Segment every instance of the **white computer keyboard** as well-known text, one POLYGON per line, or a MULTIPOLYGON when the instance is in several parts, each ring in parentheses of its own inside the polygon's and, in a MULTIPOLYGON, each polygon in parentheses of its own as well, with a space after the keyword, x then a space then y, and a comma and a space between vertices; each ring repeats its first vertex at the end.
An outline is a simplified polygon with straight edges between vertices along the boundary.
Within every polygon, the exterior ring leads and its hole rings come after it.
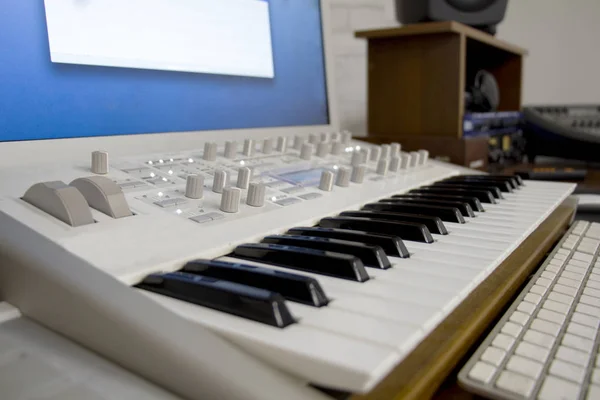
POLYGON ((600 243, 600 224, 578 221, 570 229, 462 370, 459 375, 460 382, 467 388, 487 397, 502 399, 600 399, 600 358, 598 354, 598 330, 600 322, 600 261, 597 257, 600 243))

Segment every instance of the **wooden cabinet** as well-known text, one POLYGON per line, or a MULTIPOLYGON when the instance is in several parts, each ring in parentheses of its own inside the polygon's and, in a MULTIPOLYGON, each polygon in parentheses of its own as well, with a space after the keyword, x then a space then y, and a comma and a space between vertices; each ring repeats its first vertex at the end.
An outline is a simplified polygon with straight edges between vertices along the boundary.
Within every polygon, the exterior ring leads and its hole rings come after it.
POLYGON ((456 22, 434 22, 410 25, 396 28, 356 32, 356 36, 368 39, 368 135, 372 137, 399 138, 409 136, 439 136, 458 139, 462 138, 465 89, 478 70, 484 69, 492 73, 498 81, 501 98, 499 111, 520 110, 521 104, 523 57, 526 51, 480 31, 456 22))

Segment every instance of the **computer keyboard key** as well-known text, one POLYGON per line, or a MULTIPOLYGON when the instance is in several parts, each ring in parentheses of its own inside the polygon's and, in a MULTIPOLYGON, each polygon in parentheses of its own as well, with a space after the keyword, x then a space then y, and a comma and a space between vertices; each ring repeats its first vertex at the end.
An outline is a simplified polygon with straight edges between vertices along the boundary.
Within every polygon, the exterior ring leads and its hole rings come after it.
POLYGON ((577 399, 580 391, 580 386, 577 384, 555 376, 551 375, 547 376, 542 384, 538 397, 539 400, 564 400, 577 399))
POLYGON ((566 286, 558 283, 556 284, 555 284, 552 290, 554 292, 560 293, 571 297, 575 297, 579 289, 568 286, 566 286))
POLYGON ((536 305, 540 303, 543 297, 537 294, 531 292, 526 294, 523 300, 525 301, 533 304, 536 305))
POLYGON ((500 374, 498 379, 496 382, 496 386, 502 389, 525 397, 530 396, 534 388, 535 380, 532 379, 520 374, 505 370, 500 374))
POLYGON ((176 272, 175 273, 157 274, 149 275, 135 287, 184 301, 256 321, 280 328, 284 328, 296 322, 285 304, 284 298, 280 294, 266 290, 212 278, 176 272))
POLYGON ((565 333, 562 339, 562 345, 575 349, 583 351, 587 353, 591 353, 593 349, 594 345, 594 341, 571 333, 565 333))
POLYGON ((549 334, 556 337, 560 331, 561 325, 537 318, 531 322, 530 328, 536 330, 540 332, 549 334))
POLYGON ((550 363, 549 374, 575 382, 582 384, 585 377, 585 369, 579 366, 560 360, 555 360, 550 363))
POLYGON ((261 240, 262 243, 267 243, 308 248, 346 254, 352 255, 360 259, 366 267, 385 269, 391 268, 391 263, 381 247, 367 244, 336 239, 295 235, 270 235, 261 240))
POLYGON ((535 379, 539 377, 541 372, 543 368, 543 364, 537 362, 521 356, 513 355, 508 361, 505 367, 506 369, 529 377, 535 379))
POLYGON ((570 322, 567 327, 566 331, 569 333, 580 336, 587 339, 594 340, 596 336, 597 330, 584 325, 579 324, 575 322, 570 322))
POLYGON ((367 204, 362 209, 375 210, 387 212, 410 213, 421 215, 426 215, 438 217, 444 221, 462 224, 466 223, 459 209, 452 207, 448 207, 429 205, 424 205, 401 201, 383 201, 367 204))
POLYGON ((409 253, 401 238, 391 235, 375 234, 363 231, 316 227, 298 227, 289 229, 286 233, 294 235, 298 235, 322 237, 359 242, 374 245, 380 246, 388 256, 403 258, 409 258, 409 253))
POLYGON ((588 285, 587 284, 583 291, 583 294, 589 296, 600 299, 600 290, 592 287, 588 285))
POLYGON ((375 219, 350 217, 331 217, 324 218, 319 221, 318 225, 322 227, 329 228, 346 229, 364 231, 380 234, 395 235, 404 240, 428 243, 433 243, 434 240, 426 226, 422 224, 412 223, 404 223, 387 221, 375 219))
POLYGON ((521 325, 508 321, 504 324, 504 325, 501 330, 502 333, 506 334, 515 338, 518 337, 521 332, 523 328, 521 325))
POLYGON ((519 311, 514 311, 510 317, 510 321, 525 326, 530 316, 527 314, 523 313, 519 311))
POLYGON ((577 312, 574 312, 571 317, 571 321, 586 326, 590 327, 594 329, 598 329, 600 326, 600 318, 598 318, 588 315, 577 312))
POLYGON ((567 317, 563 314, 559 313, 549 310, 546 309, 542 309, 538 312, 537 316, 538 318, 551 322, 559 324, 563 324, 566 318, 567 317))
POLYGON ((556 351, 555 358, 574 364, 584 367, 588 364, 590 356, 587 353, 561 345, 560 345, 556 351))
POLYGON ((359 211, 346 211, 339 214, 340 216, 368 218, 402 222, 409 222, 425 224, 432 234, 448 235, 448 232, 443 222, 439 217, 414 214, 387 212, 382 212, 374 210, 363 209, 359 211))
POLYGON ((468 376, 472 379, 485 383, 489 383, 491 380, 496 370, 493 366, 483 362, 477 362, 469 372, 468 376))
MULTIPOLYGON (((594 368, 591 377, 591 382, 596 384, 600 384, 600 369, 598 368, 594 368)), ((600 391, 599 394, 600 396, 600 391)))
POLYGON ((531 315, 535 311, 536 307, 536 305, 528 302, 527 301, 523 301, 518 305, 517 310, 525 313, 531 315))
POLYGON ((255 244, 245 244, 237 246, 229 256, 283 267, 320 274, 326 275, 338 278, 360 282, 365 282, 369 280, 369 276, 366 271, 363 263, 357 258, 351 255, 344 254, 320 250, 308 249, 299 247, 262 243, 255 244))
POLYGON ((487 348, 481 356, 481 360, 489 363, 497 367, 501 364, 503 360, 507 353, 503 350, 492 346, 487 348))
POLYGON ((600 318, 600 309, 595 307, 584 304, 577 304, 575 310, 580 313, 589 315, 593 317, 600 318))
POLYGON ((289 300, 317 307, 327 306, 329 300, 317 280, 307 276, 279 271, 260 267, 214 260, 194 260, 186 264, 181 271, 187 273, 209 277, 246 285, 279 293, 285 298, 289 300))
POLYGON ((512 346, 515 342, 515 340, 513 337, 503 334, 498 334, 494 339, 491 344, 496 347, 505 351, 509 351, 512 346))
POLYGON ((594 385, 590 385, 588 388, 587 396, 584 398, 587 400, 595 400, 600 399, 600 386, 594 385))
POLYGON ((596 307, 600 307, 600 298, 589 296, 585 294, 582 294, 579 299, 579 302, 585 304, 596 307))
POLYGON ((540 362, 545 362, 548 357, 550 350, 546 348, 533 344, 526 342, 520 342, 517 346, 514 353, 540 362))
POLYGON ((532 344, 538 345, 548 349, 551 349, 556 340, 554 336, 550 335, 530 329, 531 330, 527 330, 523 336, 523 340, 532 344))

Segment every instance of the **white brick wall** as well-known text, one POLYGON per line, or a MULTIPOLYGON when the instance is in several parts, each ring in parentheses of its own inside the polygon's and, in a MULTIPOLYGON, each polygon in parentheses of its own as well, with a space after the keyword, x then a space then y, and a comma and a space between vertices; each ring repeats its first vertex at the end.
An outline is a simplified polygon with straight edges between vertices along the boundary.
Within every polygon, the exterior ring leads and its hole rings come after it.
MULTIPOLYGON (((600 0, 511 0, 506 19, 500 27, 498 37, 527 48, 530 53, 525 64, 523 103, 562 103, 591 102, 600 103, 600 80, 596 77, 600 67, 600 53, 595 50, 595 43, 600 37, 600 25, 597 20, 600 13, 600 0)), ((395 0, 324 0, 330 2, 336 73, 336 97, 341 127, 352 131, 358 135, 366 135, 366 40, 354 38, 354 31, 363 29, 380 28, 398 25, 395 14, 395 0)))

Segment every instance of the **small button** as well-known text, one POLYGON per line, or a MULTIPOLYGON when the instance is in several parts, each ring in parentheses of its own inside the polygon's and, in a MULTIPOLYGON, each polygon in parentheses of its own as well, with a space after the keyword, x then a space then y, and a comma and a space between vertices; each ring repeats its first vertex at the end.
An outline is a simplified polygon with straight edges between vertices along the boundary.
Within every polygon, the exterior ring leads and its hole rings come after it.
POLYGON ((500 375, 496 383, 498 387, 507 391, 521 395, 526 397, 530 396, 532 392, 535 385, 535 381, 534 380, 519 374, 509 371, 503 371, 500 375))
POLYGON ((543 365, 532 360, 516 355, 514 355, 507 361, 506 369, 513 371, 532 378, 537 379, 542 371, 543 365))
POLYGON ((322 195, 318 193, 308 193, 299 196, 297 196, 305 200, 311 200, 316 199, 322 197, 322 195))
POLYGON ((173 206, 187 203, 187 200, 180 198, 170 198, 172 199, 167 199, 159 201, 154 202, 154 204, 163 208, 173 206))
POLYGON ((477 362, 469 372, 468 376, 472 379, 478 381, 486 383, 490 382, 496 370, 493 366, 490 365, 483 362, 477 362))
POLYGON ((286 198, 275 202, 277 204, 283 206, 288 206, 299 202, 302 200, 295 198, 286 198))
POLYGON ((506 355, 506 351, 493 347, 488 347, 483 353, 480 359, 496 366, 499 366, 506 355))

